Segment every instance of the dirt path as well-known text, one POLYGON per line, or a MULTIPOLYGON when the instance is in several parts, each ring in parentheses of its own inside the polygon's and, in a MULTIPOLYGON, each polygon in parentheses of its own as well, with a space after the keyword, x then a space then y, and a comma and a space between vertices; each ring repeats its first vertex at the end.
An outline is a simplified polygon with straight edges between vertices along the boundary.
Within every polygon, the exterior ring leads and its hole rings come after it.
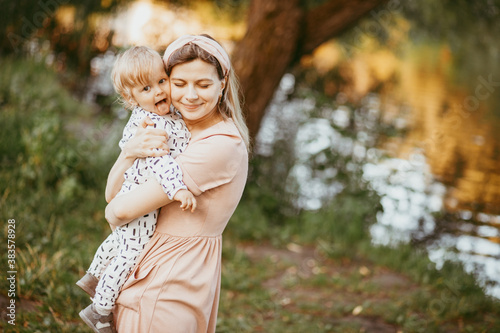
POLYGON ((268 261, 273 264, 275 269, 271 277, 264 281, 263 286, 273 295, 271 300, 288 311, 299 313, 307 312, 313 316, 336 328, 344 326, 355 327, 357 332, 369 332, 394 333, 403 332, 397 325, 388 323, 376 312, 379 304, 381 312, 388 307, 388 303, 394 302, 398 299, 398 294, 407 293, 418 288, 410 279, 387 269, 373 266, 367 263, 354 262, 348 259, 334 260, 327 257, 312 247, 306 247, 291 243, 284 249, 278 249, 268 245, 244 244, 240 249, 244 251, 252 262, 268 261))

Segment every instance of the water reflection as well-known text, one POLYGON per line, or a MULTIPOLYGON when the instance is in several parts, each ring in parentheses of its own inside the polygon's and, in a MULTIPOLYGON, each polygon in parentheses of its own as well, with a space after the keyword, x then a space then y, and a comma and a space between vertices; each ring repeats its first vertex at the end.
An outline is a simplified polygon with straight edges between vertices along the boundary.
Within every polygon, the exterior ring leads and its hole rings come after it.
MULTIPOLYGON (((478 76, 471 92, 463 87, 455 89, 441 70, 426 71, 417 63, 402 63, 398 87, 391 92, 400 103, 406 102, 413 112, 407 115, 408 129, 405 136, 387 140, 382 148, 391 152, 392 156, 404 159, 399 165, 407 165, 401 176, 405 184, 410 184, 416 180, 425 186, 418 190, 414 188, 398 195, 416 200, 410 207, 419 207, 421 216, 409 210, 402 214, 390 217, 385 214, 379 220, 380 224, 401 225, 402 221, 413 220, 411 239, 417 242, 425 243, 429 250, 431 259, 440 264, 446 259, 459 259, 469 271, 476 271, 478 266, 482 266, 483 278, 500 282, 500 246, 498 241, 500 234, 500 181, 499 156, 500 142, 494 132, 500 121, 493 116, 492 104, 486 100, 495 89, 486 86, 484 76, 478 76), (425 163, 417 162, 413 156, 419 156, 425 163), (415 149, 419 149, 424 153, 415 155, 415 149)), ((393 212, 395 203, 401 204, 400 199, 382 203, 393 212)), ((500 286, 489 288, 490 293, 500 298, 500 286)), ((390 191, 393 184, 389 183, 383 186, 382 193, 390 191)))
POLYGON ((447 83, 436 73, 426 73, 424 78, 417 74, 418 68, 414 68, 411 73, 409 68, 407 74, 403 76, 401 89, 404 89, 406 98, 413 110, 410 121, 411 129, 404 141, 397 145, 396 155, 403 156, 415 146, 424 148, 427 161, 431 168, 433 175, 448 186, 445 202, 448 211, 468 210, 496 214, 500 214, 500 180, 499 157, 500 145, 494 134, 494 127, 492 122, 499 122, 498 118, 486 121, 490 116, 487 105, 481 105, 472 113, 468 113, 463 104, 473 95, 467 95, 463 92, 456 94, 445 87, 447 83))
MULTIPOLYGON (((286 98, 293 90, 294 78, 290 75, 286 75, 267 114, 257 141, 257 153, 270 156, 272 143, 277 140, 285 127, 288 134, 294 136, 296 163, 290 175, 299 183, 297 205, 306 209, 316 209, 344 189, 345 184, 335 180, 338 170, 335 166, 324 167, 320 172, 311 169, 311 159, 321 165, 322 152, 326 150, 350 158, 346 167, 355 173, 358 167, 362 170, 363 176, 382 197, 381 202, 383 210, 377 217, 377 222, 370 230, 374 243, 389 245, 399 242, 413 242, 424 246, 428 249, 430 259, 437 263, 438 267, 446 260, 460 260, 469 271, 477 273, 482 281, 500 281, 500 217, 497 213, 498 202, 492 201, 491 207, 481 203, 499 197, 470 194, 471 188, 479 187, 483 189, 489 186, 498 190, 498 185, 485 183, 486 178, 476 179, 465 188, 463 184, 473 172, 490 173, 488 179, 492 179, 497 171, 486 163, 477 163, 470 154, 464 160, 460 174, 446 163, 457 163, 453 158, 456 151, 474 151, 477 157, 487 152, 483 147, 497 143, 485 135, 480 146, 476 141, 463 138, 464 132, 475 132, 479 127, 473 123, 461 123, 464 128, 461 132, 437 120, 425 120, 417 112, 430 113, 418 107, 403 107, 399 114, 387 116, 384 112, 383 94, 368 94, 358 109, 338 104, 323 108, 314 115, 315 103, 309 98, 286 98), (400 129, 407 128, 406 135, 382 140, 382 144, 376 145, 381 134, 377 132, 380 119, 400 129), (431 130, 443 131, 446 135, 438 141, 425 140, 426 133, 431 130), (354 125, 356 137, 343 134, 342 130, 354 125), (429 146, 430 142, 439 146, 429 146)), ((500 297, 500 285, 488 287, 489 294, 500 297)), ((345 101, 345 96, 341 96, 336 100, 345 101)), ((427 109, 431 103, 426 101, 427 109)))

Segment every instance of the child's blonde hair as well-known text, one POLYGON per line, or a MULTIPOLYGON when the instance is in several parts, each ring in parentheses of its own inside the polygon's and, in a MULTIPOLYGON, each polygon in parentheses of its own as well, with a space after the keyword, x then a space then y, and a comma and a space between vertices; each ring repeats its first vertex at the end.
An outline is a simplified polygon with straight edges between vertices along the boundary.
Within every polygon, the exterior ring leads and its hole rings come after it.
POLYGON ((133 106, 129 101, 132 97, 132 87, 139 85, 148 85, 149 78, 154 71, 155 60, 162 62, 162 59, 158 52, 146 46, 135 46, 118 55, 112 70, 111 76, 114 88, 117 93, 121 95, 122 99, 119 100, 127 107, 132 108, 133 106))

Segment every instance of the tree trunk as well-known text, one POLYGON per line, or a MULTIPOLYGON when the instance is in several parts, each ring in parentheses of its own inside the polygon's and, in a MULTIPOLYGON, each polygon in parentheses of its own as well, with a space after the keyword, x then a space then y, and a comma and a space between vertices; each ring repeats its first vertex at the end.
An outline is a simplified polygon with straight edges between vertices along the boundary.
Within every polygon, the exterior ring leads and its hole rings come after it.
POLYGON ((300 7, 299 0, 289 0, 285 1, 273 0, 253 0, 250 6, 248 20, 248 26, 246 34, 236 47, 233 56, 233 63, 244 93, 247 123, 252 139, 256 135, 266 108, 272 97, 274 92, 286 70, 289 67, 296 50, 300 34, 300 24, 303 20, 303 12, 300 7))
POLYGON ((266 109, 282 77, 303 55, 311 53, 315 48, 349 28, 358 20, 376 7, 388 0, 331 0, 309 11, 304 10, 299 0, 253 0, 249 8, 247 33, 237 45, 233 54, 233 62, 236 73, 240 80, 245 99, 246 118, 251 137, 255 138, 266 109))

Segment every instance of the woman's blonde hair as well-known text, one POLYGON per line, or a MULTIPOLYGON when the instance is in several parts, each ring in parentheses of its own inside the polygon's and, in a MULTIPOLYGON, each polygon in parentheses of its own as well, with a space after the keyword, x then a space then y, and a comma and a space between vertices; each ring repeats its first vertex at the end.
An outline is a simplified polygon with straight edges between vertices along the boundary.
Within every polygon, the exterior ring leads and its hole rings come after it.
MULTIPOLYGON (((214 66, 217 70, 218 76, 221 81, 227 81, 219 103, 218 110, 224 119, 231 118, 234 122, 248 150, 250 150, 250 141, 248 129, 242 111, 240 99, 240 88, 238 80, 232 68, 226 78, 220 64, 216 57, 211 54, 192 42, 183 46, 172 54, 169 59, 168 64, 166 64, 166 72, 169 77, 173 68, 177 65, 199 59, 214 66)), ((214 40, 210 35, 202 34, 203 36, 214 40)))
POLYGON ((117 93, 121 95, 122 99, 119 100, 127 107, 131 108, 133 106, 129 101, 132 97, 132 88, 138 85, 143 85, 145 86, 149 84, 149 79, 154 71, 155 60, 162 62, 161 57, 157 51, 145 46, 134 46, 124 52, 119 54, 116 60, 112 70, 111 76, 114 88, 117 93))

